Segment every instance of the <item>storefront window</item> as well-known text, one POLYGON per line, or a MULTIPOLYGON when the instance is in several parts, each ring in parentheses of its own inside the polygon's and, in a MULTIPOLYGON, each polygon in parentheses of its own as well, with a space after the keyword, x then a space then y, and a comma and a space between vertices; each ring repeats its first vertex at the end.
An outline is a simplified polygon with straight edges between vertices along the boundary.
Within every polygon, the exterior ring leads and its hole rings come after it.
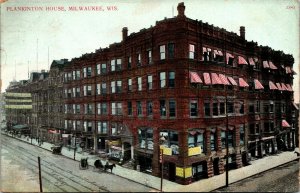
POLYGON ((150 149, 153 150, 153 129, 151 128, 144 128, 142 129, 138 129, 138 133, 139 145, 140 148, 150 149))
POLYGON ((196 147, 200 147, 202 151, 202 153, 205 152, 205 147, 204 134, 204 130, 197 129, 195 130, 190 130, 188 136, 188 147, 191 148, 196 147))
POLYGON ((163 136, 165 140, 164 140, 163 144, 160 144, 165 147, 173 149, 172 150, 172 155, 174 155, 179 154, 178 137, 178 132, 176 131, 171 131, 165 130, 167 131, 161 131, 159 136, 161 137, 163 136))

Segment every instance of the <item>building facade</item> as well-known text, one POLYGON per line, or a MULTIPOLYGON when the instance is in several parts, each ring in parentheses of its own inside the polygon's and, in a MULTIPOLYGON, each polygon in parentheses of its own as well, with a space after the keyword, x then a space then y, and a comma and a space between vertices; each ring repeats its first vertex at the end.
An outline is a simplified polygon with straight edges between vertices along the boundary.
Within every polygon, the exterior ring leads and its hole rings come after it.
POLYGON ((122 163, 132 163, 135 169, 158 176, 163 172, 164 178, 182 184, 188 184, 201 179, 224 173, 227 152, 230 170, 246 166, 251 157, 260 158, 270 154, 274 154, 294 149, 297 145, 298 127, 298 107, 294 102, 292 85, 294 72, 292 68, 295 60, 292 56, 245 39, 245 28, 241 26, 239 35, 200 21, 186 18, 184 3, 179 3, 177 9, 179 14, 175 17, 156 22, 155 26, 128 35, 128 30, 125 26, 122 31, 122 42, 112 44, 107 48, 97 50, 93 53, 85 54, 70 61, 63 60, 52 64, 49 77, 32 84, 33 108, 33 120, 38 136, 56 132, 68 134, 68 145, 80 145, 83 150, 106 155, 122 163), (62 62, 63 68, 53 68, 62 62), (163 161, 160 160, 160 151, 163 151, 163 161))

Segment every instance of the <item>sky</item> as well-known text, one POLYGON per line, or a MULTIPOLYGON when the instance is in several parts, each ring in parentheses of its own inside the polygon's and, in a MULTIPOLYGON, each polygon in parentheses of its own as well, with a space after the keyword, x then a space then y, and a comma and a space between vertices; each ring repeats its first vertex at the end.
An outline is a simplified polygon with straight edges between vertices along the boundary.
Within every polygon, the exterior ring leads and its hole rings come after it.
POLYGON ((294 80, 295 101, 299 103, 299 4, 297 0, 187 0, 118 0, 75 0, 71 1, 63 0, 9 0, 1 4, 1 54, 2 76, 2 93, 13 79, 20 80, 28 79, 28 72, 45 69, 49 70, 52 60, 65 58, 69 59, 93 52, 97 49, 107 47, 112 43, 121 41, 123 27, 128 27, 129 33, 137 32, 144 28, 148 28, 166 17, 170 18, 177 15, 177 4, 183 1, 186 7, 185 14, 188 18, 200 20, 238 34, 240 26, 246 26, 246 40, 256 42, 260 45, 268 46, 275 50, 281 50, 287 54, 292 54, 295 59, 294 69, 297 73, 294 80), (98 11, 69 11, 69 6, 97 6, 98 11), (45 10, 51 7, 59 10, 45 10), (23 7, 23 11, 15 9, 23 7), (59 11, 62 7, 66 11, 59 11), (113 8, 108 11, 108 7, 113 8))

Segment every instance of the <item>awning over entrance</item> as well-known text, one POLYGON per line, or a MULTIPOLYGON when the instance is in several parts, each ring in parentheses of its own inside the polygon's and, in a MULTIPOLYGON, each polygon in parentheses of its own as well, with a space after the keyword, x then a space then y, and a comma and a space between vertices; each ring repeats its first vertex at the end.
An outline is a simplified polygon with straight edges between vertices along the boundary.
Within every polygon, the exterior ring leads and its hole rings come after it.
POLYGON ((204 81, 205 84, 207 85, 211 85, 212 83, 211 84, 210 74, 208 73, 203 73, 204 81))
POLYGON ((269 86, 270 90, 277 90, 278 89, 272 81, 269 81, 269 86))
POLYGON ((230 85, 230 82, 229 84, 228 80, 224 74, 219 74, 219 77, 223 84, 226 85, 230 85))
POLYGON ((270 68, 268 62, 269 61, 263 61, 263 68, 267 68, 265 69, 270 68))
POLYGON ((260 82, 259 80, 255 79, 254 78, 254 83, 256 91, 257 90, 264 89, 264 88, 260 82))
POLYGON ((278 90, 282 91, 284 89, 282 88, 280 83, 276 83, 276 85, 278 89, 278 90))
POLYGON ((191 83, 203 83, 197 72, 190 72, 190 79, 191 83))
POLYGON ((253 58, 248 58, 249 62, 250 65, 255 66, 255 62, 254 62, 253 58))
POLYGON ((288 89, 284 83, 281 83, 282 90, 284 90, 288 91, 288 89))
POLYGON ((240 56, 238 56, 238 64, 241 65, 248 64, 248 63, 245 59, 244 57, 240 56))
POLYGON ((282 120, 282 127, 288 128, 286 127, 291 127, 289 123, 285 120, 282 120))
POLYGON ((242 78, 239 78, 239 86, 242 87, 249 87, 249 86, 246 81, 242 78))
POLYGON ((289 92, 290 90, 292 93, 293 90, 290 84, 286 84, 286 86, 289 92))
POLYGON ((270 69, 276 70, 277 69, 278 69, 273 63, 272 61, 269 61, 269 65, 270 69))
POLYGON ((226 62, 228 65, 229 58, 234 58, 234 56, 232 54, 228 53, 226 53, 226 62))
POLYGON ((237 82, 231 77, 228 77, 228 79, 232 85, 237 86, 237 82))
POLYGON ((213 85, 218 84, 223 84, 221 80, 217 74, 215 73, 211 73, 212 84, 215 84, 213 85))

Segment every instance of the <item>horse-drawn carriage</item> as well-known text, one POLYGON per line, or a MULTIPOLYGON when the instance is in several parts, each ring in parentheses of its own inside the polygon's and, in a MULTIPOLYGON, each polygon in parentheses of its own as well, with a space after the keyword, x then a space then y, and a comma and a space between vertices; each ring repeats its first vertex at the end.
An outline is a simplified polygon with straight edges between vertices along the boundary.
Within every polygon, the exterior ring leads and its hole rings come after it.
POLYGON ((102 164, 101 160, 97 159, 94 163, 95 168, 100 170, 101 169, 104 171, 111 170, 111 174, 114 166, 115 167, 117 166, 114 164, 110 165, 107 161, 105 165, 102 164))
POLYGON ((52 153, 55 154, 61 154, 61 152, 63 145, 58 145, 60 146, 55 146, 51 147, 52 153))
POLYGON ((79 165, 79 169, 88 169, 89 165, 88 164, 88 160, 87 162, 88 158, 89 157, 85 158, 81 158, 79 165))

